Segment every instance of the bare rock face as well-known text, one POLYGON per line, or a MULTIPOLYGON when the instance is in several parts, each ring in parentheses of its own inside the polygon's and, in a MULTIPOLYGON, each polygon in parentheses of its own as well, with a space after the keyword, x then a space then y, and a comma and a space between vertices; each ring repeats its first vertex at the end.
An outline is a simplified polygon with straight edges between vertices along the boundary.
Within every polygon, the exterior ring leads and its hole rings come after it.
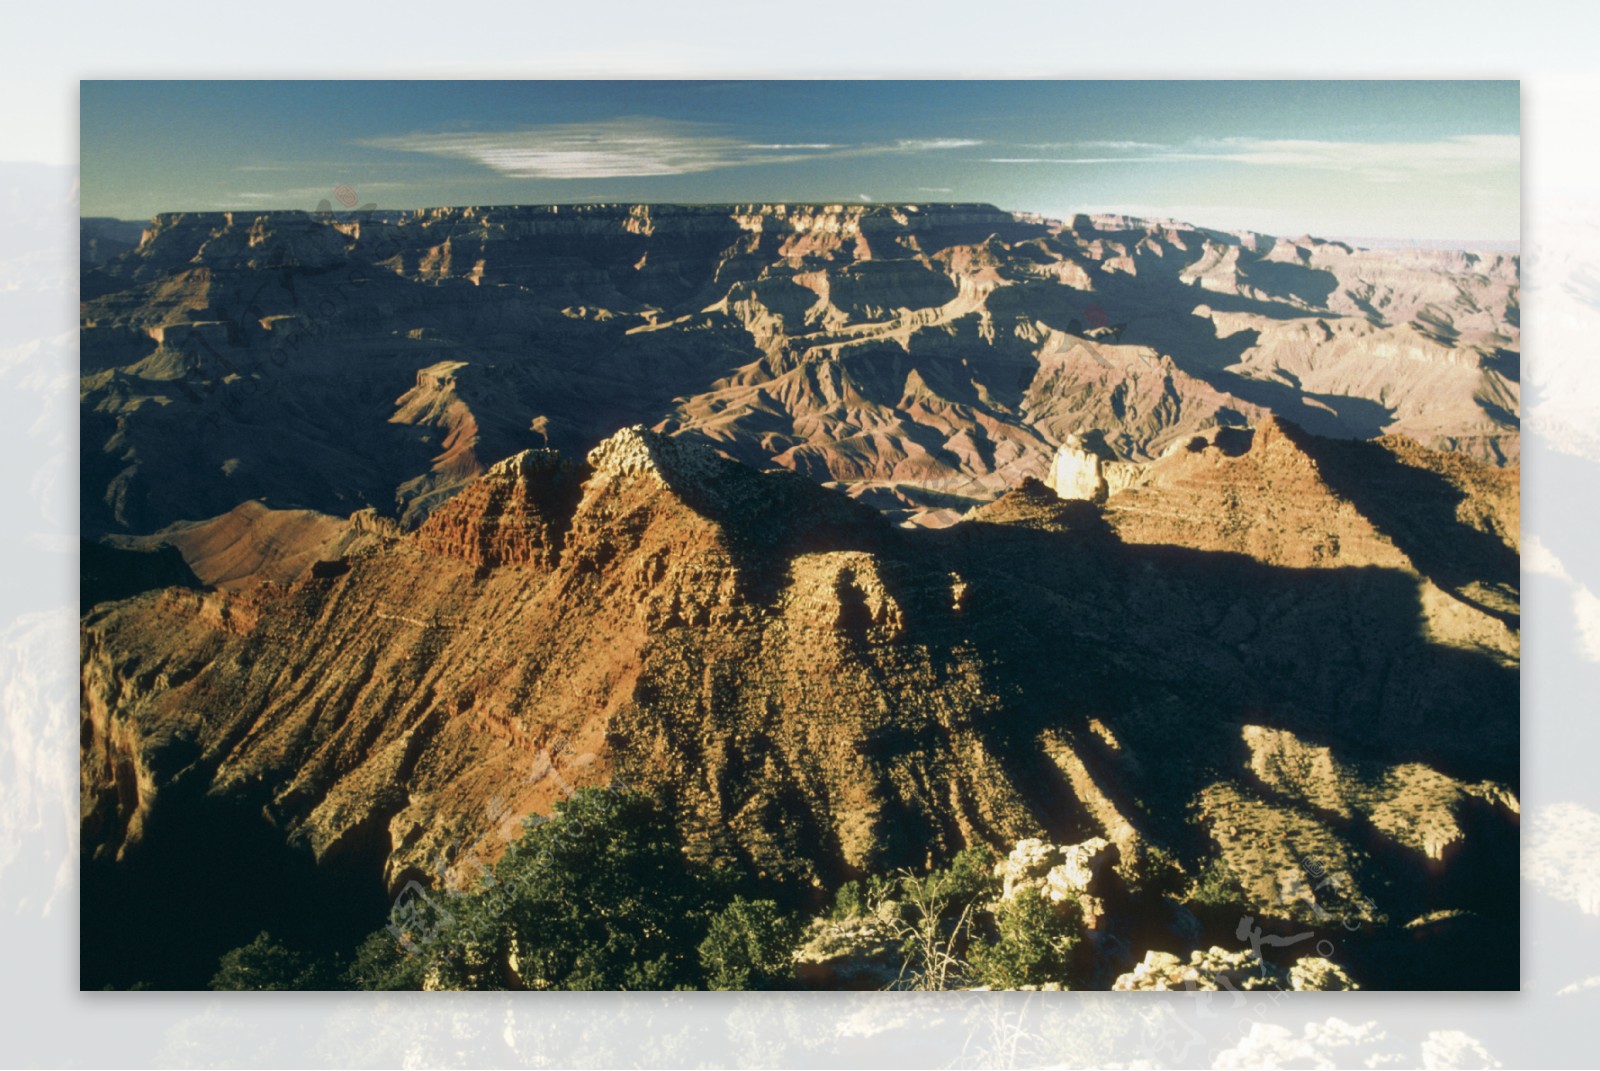
POLYGON ((1002 879, 1002 899, 1012 899, 1023 889, 1040 890, 1044 879, 1061 861, 1064 851, 1058 846, 1049 844, 1038 838, 1025 838, 1017 843, 1006 859, 996 864, 995 874, 1002 879))
POLYGON ((1086 449, 1077 435, 1068 437, 1057 450, 1046 482, 1062 499, 1087 501, 1096 503, 1103 502, 1109 494, 1109 487, 1102 470, 1103 462, 1099 454, 1086 449))
POLYGON ((1140 465, 1116 460, 1097 434, 1093 440, 1071 433, 1057 449, 1046 482, 1063 499, 1102 503, 1112 494, 1122 491, 1135 482, 1142 470, 1140 465))
POLYGON ((529 450, 494 465, 467 489, 429 517, 416 534, 418 543, 434 552, 454 557, 483 569, 506 565, 531 565, 550 569, 558 560, 565 527, 581 491, 582 469, 549 450, 529 450))
POLYGON ((1360 988, 1342 968, 1324 957, 1308 956, 1298 960, 1289 968, 1290 986, 1294 991, 1346 991, 1360 988))
POLYGON ((706 443, 755 468, 780 467, 839 487, 903 523, 941 527, 1033 476, 1090 499, 1102 494, 1090 461, 1056 456, 1069 435, 1098 429, 1106 496, 1118 491, 1117 462, 1147 462, 1195 436, 1280 415, 1318 434, 1366 439, 1389 433, 1499 464, 1517 457, 1520 355, 1518 258, 1457 252, 1373 251, 1307 238, 1288 240, 1110 215, 1055 222, 980 205, 469 206, 365 214, 173 213, 155 217, 132 249, 103 221, 85 221, 82 290, 82 534, 149 534, 183 521, 220 516, 246 501, 340 516, 371 507, 413 529, 495 460, 535 447, 577 457, 631 424, 706 443))
POLYGON ((1112 868, 1118 860, 1118 848, 1102 837, 1096 837, 1079 844, 1063 846, 1051 845, 1033 837, 1018 842, 1007 858, 996 864, 996 876, 1002 878, 1002 901, 1022 896, 1041 896, 1055 904, 1071 904, 1077 907, 1086 929, 1097 929, 1106 913, 1105 898, 1110 891, 1108 884, 1112 868))
POLYGON ((1117 849, 1102 837, 1096 837, 1080 844, 1067 846, 1063 850, 1064 859, 1061 865, 1053 868, 1045 877, 1046 894, 1054 901, 1063 901, 1070 897, 1090 894, 1100 891, 1100 879, 1117 860, 1117 849))

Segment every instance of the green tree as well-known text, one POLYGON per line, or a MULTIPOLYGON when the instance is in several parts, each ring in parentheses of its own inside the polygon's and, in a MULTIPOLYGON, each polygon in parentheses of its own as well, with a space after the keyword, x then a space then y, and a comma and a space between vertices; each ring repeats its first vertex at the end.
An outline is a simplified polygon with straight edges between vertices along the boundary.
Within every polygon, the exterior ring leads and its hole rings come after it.
POLYGON ((389 929, 385 928, 370 935, 358 946, 352 960, 343 973, 343 981, 350 989, 371 991, 420 990, 423 986, 426 964, 425 956, 408 952, 389 929))
POLYGON ((709 919, 708 878, 690 867, 674 823, 652 799, 636 794, 589 788, 558 804, 551 820, 528 826, 475 893, 449 901, 453 924, 442 936, 429 964, 443 985, 466 988, 493 988, 513 984, 535 989, 652 990, 694 987, 701 981, 697 951, 709 919))
POLYGON ((1246 896, 1240 878, 1219 855, 1209 860, 1196 880, 1188 898, 1189 904, 1213 908, 1234 908, 1246 902, 1246 896))
POLYGON ((980 906, 1000 892, 1000 880, 994 873, 996 857, 992 850, 982 845, 960 851, 947 867, 930 875, 928 880, 936 881, 953 912, 967 906, 980 906))
POLYGON ((220 957, 217 971, 210 982, 210 989, 225 991, 271 991, 327 988, 328 978, 324 967, 302 953, 292 950, 263 931, 251 942, 225 953, 220 957))
POLYGON ((746 990, 784 988, 793 983, 794 976, 793 951, 799 930, 794 919, 782 913, 774 901, 736 898, 710 919, 707 935, 699 946, 699 956, 707 988, 719 990, 746 990))
POLYGON ((1014 989, 1027 985, 1067 982, 1073 953, 1081 932, 1081 922, 1075 905, 1054 903, 1031 890, 1026 890, 997 906, 993 914, 997 935, 994 942, 978 945, 970 959, 977 981, 997 989, 1014 989))

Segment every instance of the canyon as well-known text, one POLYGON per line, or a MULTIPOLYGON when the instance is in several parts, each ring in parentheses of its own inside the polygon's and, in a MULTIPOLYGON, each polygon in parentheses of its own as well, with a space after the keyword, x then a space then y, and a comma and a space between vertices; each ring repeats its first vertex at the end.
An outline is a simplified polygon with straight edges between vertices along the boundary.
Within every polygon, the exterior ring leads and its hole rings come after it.
POLYGON ((114 900, 118 873, 174 845, 180 815, 223 813, 320 873, 349 875, 380 908, 413 883, 439 890, 469 886, 522 828, 582 786, 627 785, 666 803, 694 856, 823 903, 843 882, 936 865, 967 847, 1095 855, 1105 987, 1131 988, 1236 945, 1241 913, 1271 929, 1364 939, 1337 967, 1367 987, 1516 987, 1501 918, 1517 899, 1519 576, 1518 258, 1499 254, 1382 250, 1100 215, 1055 222, 978 205, 520 206, 355 214, 171 214, 152 220, 137 246, 83 261, 82 852, 114 900), (1224 907, 1196 894, 1227 884, 1224 907))
POLYGON ((575 205, 352 213, 177 213, 155 217, 134 249, 84 265, 82 327, 82 523, 86 535, 141 533, 220 515, 247 500, 341 515, 369 507, 411 526, 497 460, 533 446, 580 454, 633 423, 713 443, 729 457, 837 486, 904 523, 945 525, 1030 476, 1044 478, 1056 446, 1069 434, 1096 433, 1114 458, 1147 461, 1190 433, 1280 415, 1317 434, 1361 439, 1391 433, 1502 465, 1519 454, 1519 259, 1504 254, 1366 249, 1310 238, 1288 239, 1108 215, 1054 222, 980 205, 750 206, 575 205))

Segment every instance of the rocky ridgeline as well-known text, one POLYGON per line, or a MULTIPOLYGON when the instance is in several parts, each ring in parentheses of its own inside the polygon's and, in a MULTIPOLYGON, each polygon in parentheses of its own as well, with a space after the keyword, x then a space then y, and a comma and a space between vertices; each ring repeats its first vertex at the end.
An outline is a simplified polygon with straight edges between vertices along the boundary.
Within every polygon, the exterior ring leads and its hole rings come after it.
POLYGON ((383 264, 398 255, 401 269, 410 263, 439 265, 445 243, 452 245, 449 260, 457 265, 477 263, 463 257, 463 251, 538 240, 725 239, 743 234, 833 241, 936 233, 953 228, 1015 229, 1015 216, 988 205, 960 204, 892 205, 803 204, 693 205, 647 204, 469 206, 396 211, 312 212, 290 210, 266 211, 170 212, 154 216, 134 252, 152 266, 207 263, 275 268, 323 266, 346 255, 383 264))
POLYGON ((715 488, 717 478, 730 467, 710 446, 699 442, 684 442, 637 425, 622 430, 588 453, 588 462, 597 473, 608 476, 645 475, 657 481, 664 487, 715 488))
POLYGON ((565 526, 578 501, 583 473, 580 467, 551 450, 527 450, 494 465, 478 480, 429 517, 416 534, 416 541, 430 552, 455 557, 483 569, 512 565, 529 565, 546 569, 553 568, 559 559, 565 526))

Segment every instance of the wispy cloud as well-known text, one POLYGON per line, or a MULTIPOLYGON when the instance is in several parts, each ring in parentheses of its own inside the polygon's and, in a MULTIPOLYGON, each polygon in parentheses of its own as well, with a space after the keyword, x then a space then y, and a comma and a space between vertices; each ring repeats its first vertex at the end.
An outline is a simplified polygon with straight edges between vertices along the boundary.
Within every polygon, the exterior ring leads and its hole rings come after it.
MULTIPOLYGON (((262 206, 275 208, 312 207, 321 200, 335 197, 335 188, 332 184, 324 186, 298 186, 266 191, 242 191, 229 193, 224 200, 211 202, 213 207, 224 209, 262 206)), ((391 191, 410 188, 407 183, 387 181, 349 183, 362 200, 370 200, 372 195, 380 191, 391 191)))
POLYGON ((901 139, 895 143, 895 147, 903 151, 936 151, 978 146, 984 144, 981 140, 950 138, 934 138, 930 139, 901 139))
POLYGON ((1088 165, 1199 162, 1227 162, 1256 166, 1339 171, 1357 174, 1376 181, 1402 181, 1420 173, 1460 176, 1488 172, 1516 166, 1520 157, 1520 139, 1514 135, 1464 135, 1428 141, 1394 142, 1365 142, 1299 139, 1228 138, 1177 146, 1138 142, 1084 142, 1071 146, 1086 149, 1098 147, 1128 150, 1118 154, 991 156, 986 162, 1000 164, 1088 165))
POLYGON ((1458 175, 1476 173, 1516 166, 1520 158, 1520 138, 1514 135, 1467 135, 1422 142, 1353 142, 1295 139, 1228 139, 1217 144, 1216 151, 1198 154, 1198 158, 1220 160, 1253 165, 1352 171, 1376 178, 1402 178, 1418 172, 1458 175))
POLYGON ((761 143, 734 137, 717 125, 637 118, 626 118, 592 123, 549 125, 494 132, 427 132, 363 140, 365 147, 422 153, 474 162, 511 178, 556 179, 594 179, 683 175, 727 168, 840 157, 949 150, 978 145, 979 141, 954 138, 903 139, 891 143, 852 145, 829 142, 761 143))
POLYGON ((828 150, 841 147, 831 143, 809 143, 783 144, 754 144, 747 147, 751 149, 773 151, 808 150, 828 150))
POLYGON ((1159 162, 1163 160, 1196 159, 1200 157, 1163 154, 1158 156, 1086 157, 999 157, 987 158, 984 162, 998 164, 1038 164, 1083 165, 1126 163, 1159 162))
POLYGON ((1015 143, 1013 147, 1020 149, 1039 150, 1098 150, 1129 151, 1146 150, 1150 151, 1167 150, 1170 146, 1160 143, 1132 140, 1114 140, 1092 139, 1075 141, 1034 143, 1015 143))

